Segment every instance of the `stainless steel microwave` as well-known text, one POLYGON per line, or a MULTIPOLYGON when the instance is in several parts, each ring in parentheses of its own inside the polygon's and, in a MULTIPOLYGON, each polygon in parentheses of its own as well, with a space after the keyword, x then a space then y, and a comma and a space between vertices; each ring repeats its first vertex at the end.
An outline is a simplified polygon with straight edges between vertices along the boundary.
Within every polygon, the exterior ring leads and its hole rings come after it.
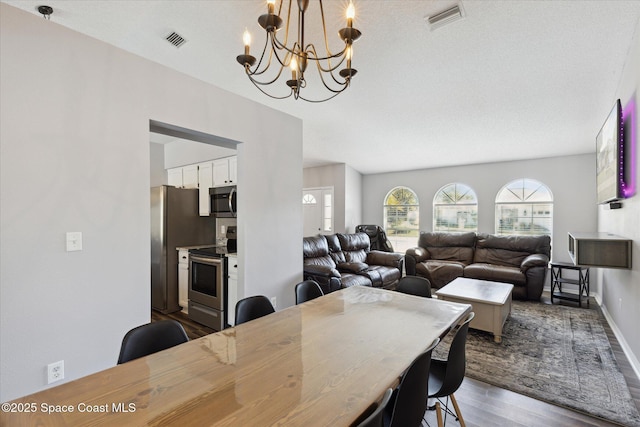
POLYGON ((236 186, 227 186, 223 187, 215 187, 209 189, 211 210, 210 215, 216 217, 236 217, 236 197, 237 195, 236 186))

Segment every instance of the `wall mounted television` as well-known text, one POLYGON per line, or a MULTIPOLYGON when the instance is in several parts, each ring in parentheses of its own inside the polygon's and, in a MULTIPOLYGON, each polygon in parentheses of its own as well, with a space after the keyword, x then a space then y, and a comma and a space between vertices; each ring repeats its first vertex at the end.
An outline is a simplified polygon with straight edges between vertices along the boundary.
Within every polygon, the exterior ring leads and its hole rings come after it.
POLYGON ((625 185, 624 174, 624 150, 622 112, 621 101, 618 99, 599 132, 596 138, 596 167, 597 201, 600 204, 604 204, 614 202, 624 198, 624 189, 625 185))

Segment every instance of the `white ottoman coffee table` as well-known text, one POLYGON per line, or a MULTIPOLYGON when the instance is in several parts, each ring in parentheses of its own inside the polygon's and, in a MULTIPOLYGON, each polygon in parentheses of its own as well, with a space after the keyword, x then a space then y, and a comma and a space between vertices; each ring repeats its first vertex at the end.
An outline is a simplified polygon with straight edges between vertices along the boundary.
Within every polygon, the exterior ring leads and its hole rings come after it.
POLYGON ((471 304, 476 315, 469 326, 472 328, 493 333, 495 342, 501 343, 503 326, 511 311, 512 293, 513 288, 512 284, 459 277, 435 292, 439 299, 455 302, 471 304))

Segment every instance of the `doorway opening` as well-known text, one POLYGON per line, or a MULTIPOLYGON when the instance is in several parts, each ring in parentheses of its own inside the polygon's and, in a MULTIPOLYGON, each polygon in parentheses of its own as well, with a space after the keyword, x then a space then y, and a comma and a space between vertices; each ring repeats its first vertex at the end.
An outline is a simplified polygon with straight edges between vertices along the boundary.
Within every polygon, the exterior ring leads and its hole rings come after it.
POLYGON ((334 186, 328 187, 305 188, 302 195, 303 213, 304 220, 303 225, 304 236, 313 236, 319 234, 329 234, 333 233, 334 227, 334 207, 333 198, 334 186))

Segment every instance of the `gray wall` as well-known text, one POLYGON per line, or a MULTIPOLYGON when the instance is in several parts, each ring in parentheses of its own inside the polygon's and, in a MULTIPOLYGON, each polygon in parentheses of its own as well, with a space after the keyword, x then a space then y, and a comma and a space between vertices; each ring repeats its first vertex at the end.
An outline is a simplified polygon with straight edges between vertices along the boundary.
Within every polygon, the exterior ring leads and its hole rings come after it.
MULTIPOLYGON (((640 334, 637 329, 640 324, 640 196, 640 173, 636 171, 635 181, 636 195, 624 201, 622 209, 610 210, 607 205, 598 208, 598 231, 616 234, 633 240, 632 270, 597 269, 600 286, 598 291, 602 296, 603 309, 640 378, 640 334)), ((623 108, 631 103, 635 103, 635 128, 638 132, 640 117, 640 106, 638 98, 640 87, 640 26, 636 26, 636 33, 623 70, 617 93, 613 95, 608 105, 603 105, 603 120, 616 99, 621 99, 623 108)), ((640 137, 636 132, 635 139, 631 144, 635 144, 635 164, 640 166, 640 137)), ((598 126, 594 126, 594 133, 598 131, 598 126)))
POLYGON ((293 287, 302 277, 302 205, 302 121, 227 92, 5 4, 0 3, 0 221, 0 343, 0 402, 46 388, 46 364, 65 360, 65 382, 115 365, 122 337, 131 328, 150 321, 150 165, 149 120, 154 120, 238 141, 240 278, 244 285, 239 296, 257 294, 277 296, 280 308, 293 304, 293 287), (84 240, 82 252, 65 252, 66 231, 82 231, 84 240), (261 131, 269 125, 282 129, 275 136, 261 131))
POLYGON ((354 232, 355 226, 361 224, 362 210, 362 175, 351 167, 345 164, 335 164, 324 166, 305 168, 303 172, 303 188, 325 187, 334 186, 334 228, 335 232, 343 233, 354 232))
POLYGON ((554 197, 554 209, 552 249, 554 259, 558 261, 569 261, 567 232, 572 231, 594 231, 596 226, 595 170, 595 154, 584 155, 464 166, 370 175, 365 175, 363 179, 363 222, 382 225, 384 200, 388 192, 396 186, 407 186, 417 193, 420 204, 420 231, 431 231, 433 216, 433 198, 439 189, 449 183, 460 182, 470 186, 475 192, 478 198, 478 227, 480 232, 494 233, 495 198, 499 190, 510 181, 520 178, 531 178, 542 182, 550 188, 554 197))
POLYGON ((350 166, 346 165, 345 170, 345 210, 344 214, 345 220, 345 232, 354 232, 356 226, 362 224, 362 175, 350 166))

